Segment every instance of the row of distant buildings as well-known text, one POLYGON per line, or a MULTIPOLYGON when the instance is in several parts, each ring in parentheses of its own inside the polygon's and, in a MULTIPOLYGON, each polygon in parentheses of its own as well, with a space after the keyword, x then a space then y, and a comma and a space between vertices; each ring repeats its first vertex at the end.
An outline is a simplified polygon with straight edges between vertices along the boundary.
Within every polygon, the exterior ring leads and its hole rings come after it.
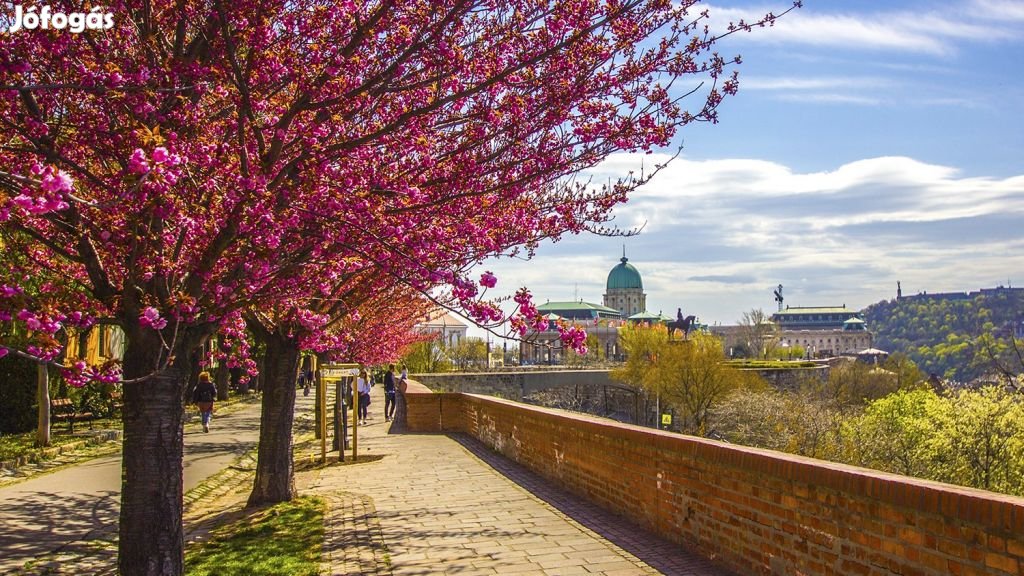
MULTIPOLYGON (((609 272, 602 304, 587 302, 583 300, 551 302, 538 306, 538 310, 548 317, 548 330, 529 332, 520 346, 521 361, 525 363, 562 363, 562 353, 556 323, 562 321, 583 326, 595 338, 605 358, 622 359, 624 355, 619 342, 619 330, 629 323, 664 323, 675 319, 646 310, 646 298, 640 273, 628 260, 625 254, 609 272)), ((782 307, 779 293, 780 310, 770 317, 771 329, 760 332, 771 334, 775 346, 801 348, 806 355, 814 357, 855 354, 871 351, 873 336, 859 312, 842 306, 822 307, 782 307)), ((695 328, 709 332, 721 338, 727 353, 741 349, 758 351, 763 343, 746 342, 752 332, 747 326, 706 326, 697 321, 695 328)))

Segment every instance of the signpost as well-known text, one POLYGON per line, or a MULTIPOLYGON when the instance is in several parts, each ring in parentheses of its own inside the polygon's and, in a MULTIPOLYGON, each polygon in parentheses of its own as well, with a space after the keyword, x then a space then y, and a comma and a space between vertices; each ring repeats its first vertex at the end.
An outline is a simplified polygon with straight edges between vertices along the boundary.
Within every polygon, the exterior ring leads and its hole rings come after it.
MULTIPOLYGON (((359 364, 345 363, 347 364, 325 364, 320 369, 320 377, 318 381, 318 405, 322 417, 320 421, 321 463, 326 463, 327 445, 326 439, 327 433, 326 413, 327 403, 327 380, 340 381, 345 378, 357 376, 359 372, 359 364)), ((347 434, 342 425, 342 435, 338 438, 339 452, 343 456, 345 445, 345 438, 347 434)), ((346 418, 344 409, 345 403, 340 398, 336 398, 336 402, 340 401, 342 409, 342 419, 346 418)), ((344 386, 340 386, 339 394, 344 394, 344 386)), ((355 437, 355 431, 353 427, 353 441, 355 437)))
POLYGON ((351 377, 358 376, 359 372, 359 366, 356 364, 336 364, 332 365, 328 365, 321 369, 321 374, 323 378, 334 379, 345 377, 351 377))

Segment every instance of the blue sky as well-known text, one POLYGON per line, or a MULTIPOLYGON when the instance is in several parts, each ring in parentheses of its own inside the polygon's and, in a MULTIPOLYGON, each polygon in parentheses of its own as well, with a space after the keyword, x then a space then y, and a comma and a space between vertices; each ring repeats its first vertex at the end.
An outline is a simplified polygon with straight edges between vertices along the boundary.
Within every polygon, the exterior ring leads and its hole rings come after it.
MULTIPOLYGON (((739 94, 720 107, 720 124, 686 127, 678 137, 684 153, 615 212, 619 227, 644 226, 642 234, 632 238, 570 237, 541 247, 532 261, 489 261, 481 269, 493 269, 504 292, 528 285, 539 302, 578 298, 600 303, 608 272, 624 249, 643 277, 649 311, 671 313, 678 307, 708 323, 733 324, 751 309, 775 310, 772 289, 782 283, 787 304, 795 306, 845 305, 857 309, 894 296, 900 280, 904 293, 962 291, 1007 284, 1024 285, 1024 0, 876 1, 805 0, 804 7, 779 20, 775 27, 733 37, 718 47, 723 54, 742 54, 739 94)), ((706 5, 718 22, 785 9, 786 1, 754 3, 722 0, 706 5)), ((600 181, 657 158, 618 154, 593 171, 600 181)))

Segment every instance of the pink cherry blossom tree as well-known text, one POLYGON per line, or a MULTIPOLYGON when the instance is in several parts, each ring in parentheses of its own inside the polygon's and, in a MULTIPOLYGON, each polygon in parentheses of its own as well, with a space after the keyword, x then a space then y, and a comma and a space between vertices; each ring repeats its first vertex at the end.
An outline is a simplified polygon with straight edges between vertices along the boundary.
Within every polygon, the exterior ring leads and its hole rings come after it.
MULTIPOLYGON (((540 239, 591 230, 649 174, 597 188, 570 178, 618 150, 647 150, 668 144, 679 128, 694 121, 716 121, 718 106, 739 84, 728 68, 739 61, 713 52, 717 38, 690 0, 610 0, 606 2, 263 0, 177 0, 166 4, 120 0, 108 4, 113 26, 76 34, 58 28, 22 30, 0 36, 0 227, 26 238, 35 259, 89 301, 63 300, 48 309, 12 297, 0 300, 12 326, 38 326, 51 336, 52 319, 96 309, 125 330, 123 482, 118 563, 122 574, 180 574, 182 570, 181 479, 183 397, 191 353, 232 313, 301 312, 281 302, 313 298, 324 288, 310 287, 309 268, 344 275, 370 268, 423 292, 447 284, 455 301, 472 303, 476 283, 460 274, 466 264, 520 245, 532 249, 540 239)), ((46 360, 54 357, 59 341, 40 348, 5 339, 0 347, 46 360)), ((472 304, 471 316, 495 321, 493 306, 472 304)), ((53 12, 74 13, 78 4, 65 0, 51 3, 53 12)), ((720 34, 750 29, 745 22, 720 34)))
POLYGON ((335 360, 371 365, 395 360, 409 343, 419 339, 412 329, 427 308, 428 302, 419 292, 402 285, 395 286, 387 276, 375 278, 365 273, 356 275, 331 292, 330 296, 310 302, 307 308, 291 306, 276 310, 264 309, 246 314, 249 329, 265 347, 266 354, 259 447, 254 485, 248 501, 249 505, 287 501, 295 496, 292 438, 296 390, 295 378, 302 349, 312 351, 323 361, 335 360))

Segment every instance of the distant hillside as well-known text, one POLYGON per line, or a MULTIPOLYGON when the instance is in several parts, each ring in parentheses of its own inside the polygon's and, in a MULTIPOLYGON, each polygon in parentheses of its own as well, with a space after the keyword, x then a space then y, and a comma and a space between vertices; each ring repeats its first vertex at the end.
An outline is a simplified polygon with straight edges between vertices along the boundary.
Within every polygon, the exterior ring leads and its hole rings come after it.
POLYGON ((1001 357, 1006 354, 1005 346, 1015 326, 1019 328, 1024 318, 1024 288, 1000 288, 967 293, 922 294, 872 304, 863 311, 865 321, 875 336, 875 346, 888 352, 904 352, 924 371, 966 383, 994 370, 992 356, 1001 357))

